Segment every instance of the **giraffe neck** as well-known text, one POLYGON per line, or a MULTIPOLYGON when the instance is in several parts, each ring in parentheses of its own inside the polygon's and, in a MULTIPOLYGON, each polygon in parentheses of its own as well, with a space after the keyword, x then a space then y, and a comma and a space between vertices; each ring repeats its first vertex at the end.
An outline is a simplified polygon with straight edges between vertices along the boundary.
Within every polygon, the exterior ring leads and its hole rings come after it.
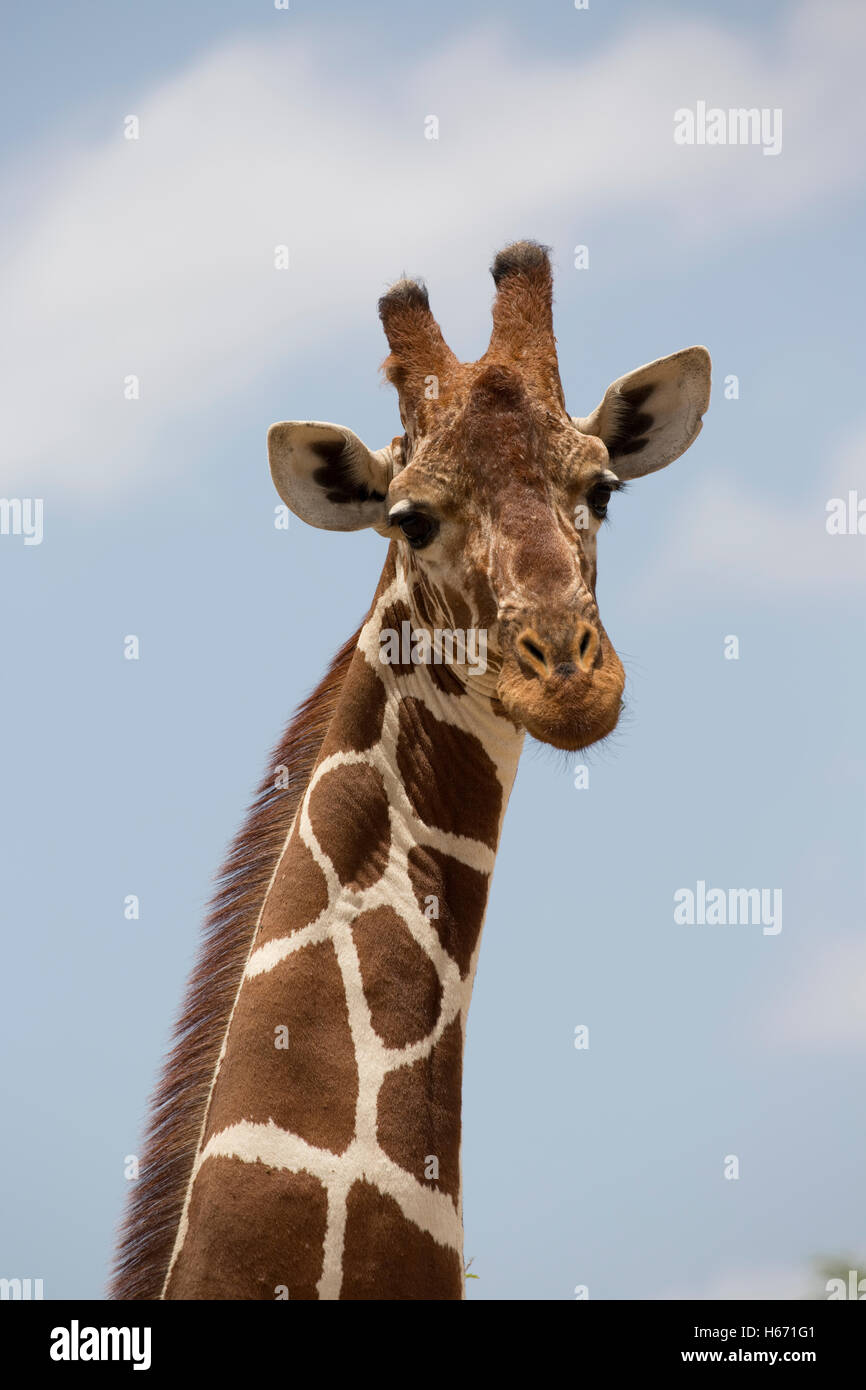
POLYGON ((166 1298, 462 1298, 464 1294, 460 1156, 460 1119, 463 1045, 485 906, 502 821, 523 739, 497 709, 491 675, 408 660, 403 625, 425 626, 410 579, 392 552, 310 779, 267 889, 216 1071, 163 1293, 166 1298), (382 664, 383 634, 396 631, 402 639, 395 662, 382 664))

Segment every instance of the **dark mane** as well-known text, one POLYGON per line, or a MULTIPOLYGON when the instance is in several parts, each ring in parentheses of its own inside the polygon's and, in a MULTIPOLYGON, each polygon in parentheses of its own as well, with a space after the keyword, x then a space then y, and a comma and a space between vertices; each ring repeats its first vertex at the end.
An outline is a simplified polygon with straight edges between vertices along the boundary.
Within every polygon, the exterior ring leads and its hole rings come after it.
POLYGON ((209 1098, 211 1083, 265 893, 333 715, 361 628, 338 651, 325 677, 300 707, 281 739, 218 878, 197 959, 158 1086, 151 1099, 140 1176, 129 1196, 107 1297, 111 1299, 160 1299, 209 1098), (285 766, 287 786, 275 788, 274 768, 285 766))

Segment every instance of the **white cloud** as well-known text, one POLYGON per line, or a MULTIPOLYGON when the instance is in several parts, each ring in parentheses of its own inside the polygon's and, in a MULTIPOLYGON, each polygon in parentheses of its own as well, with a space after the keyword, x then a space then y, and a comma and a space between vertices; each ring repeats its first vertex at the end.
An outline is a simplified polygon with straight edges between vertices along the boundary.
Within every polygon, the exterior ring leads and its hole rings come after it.
POLYGON ((761 477, 730 479, 721 468, 708 467, 703 481, 685 494, 641 591, 656 602, 659 591, 684 589, 702 600, 708 594, 787 601, 792 597, 809 597, 833 588, 850 592, 861 591, 866 577, 866 535, 829 534, 827 504, 834 498, 844 502, 849 515, 849 492, 866 501, 866 425, 824 460, 807 495, 793 500, 777 491, 761 491, 761 477))
MULTIPOLYGON (((707 1300, 803 1300, 814 1296, 817 1278, 803 1267, 777 1265, 747 1267, 734 1267, 720 1271, 701 1283, 693 1286, 681 1286, 662 1296, 666 1299, 680 1301, 692 1299, 707 1300)), ((712 1346, 716 1349, 722 1344, 714 1340, 712 1346)))
POLYGON ((7 396, 4 486, 65 490, 91 499, 158 482, 161 464, 152 442, 174 419, 199 420, 209 404, 237 392, 259 373, 318 353, 327 371, 330 339, 370 320, 378 292, 405 268, 445 285, 461 331, 461 306, 489 293, 483 271, 495 246, 522 234, 553 242, 565 264, 580 218, 624 215, 661 219, 671 254, 692 238, 721 240, 785 221, 798 208, 855 191, 862 181, 866 151, 855 135, 865 123, 866 91, 858 68, 866 17, 858 3, 801 4, 765 53, 745 30, 658 14, 591 56, 532 57, 494 30, 474 31, 411 68, 386 69, 384 79, 337 62, 326 41, 233 42, 210 53, 132 105, 142 124, 139 142, 122 139, 121 118, 102 144, 59 156, 47 149, 30 153, 45 175, 27 193, 27 220, 2 231, 10 253, 0 286, 7 307, 0 389, 7 396), (757 148, 680 148, 672 141, 673 109, 697 102, 784 108, 782 156, 766 159, 757 148), (142 401, 122 401, 121 382, 129 372, 141 376, 142 401), (274 245, 286 242, 293 268, 282 275, 271 268, 274 245), (433 112, 441 119, 439 142, 423 139, 423 118, 433 112))
POLYGON ((852 936, 833 940, 822 940, 818 951, 799 963, 790 979, 782 984, 775 999, 759 1025, 761 1041, 778 1050, 842 1050, 866 1046, 866 938, 852 936))

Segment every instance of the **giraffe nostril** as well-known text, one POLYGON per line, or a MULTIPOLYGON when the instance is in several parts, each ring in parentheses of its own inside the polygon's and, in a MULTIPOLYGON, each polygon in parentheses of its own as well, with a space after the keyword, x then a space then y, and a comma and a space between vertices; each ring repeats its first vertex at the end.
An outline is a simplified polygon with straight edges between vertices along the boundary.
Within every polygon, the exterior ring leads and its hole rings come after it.
POLYGON ((535 632, 529 630, 521 633, 516 642, 517 653, 519 658, 536 676, 549 677, 551 670, 551 663, 535 632))
POLYGON ((594 625, 584 622, 579 625, 575 635, 573 649, 574 659, 582 671, 588 672, 594 665, 600 645, 600 640, 594 625))

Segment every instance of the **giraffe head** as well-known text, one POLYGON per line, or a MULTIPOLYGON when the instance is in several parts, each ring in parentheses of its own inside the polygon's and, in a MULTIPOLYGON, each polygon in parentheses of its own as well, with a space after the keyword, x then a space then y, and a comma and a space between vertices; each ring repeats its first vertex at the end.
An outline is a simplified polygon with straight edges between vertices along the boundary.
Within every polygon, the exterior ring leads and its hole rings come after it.
POLYGON ((295 514, 314 526, 335 530, 373 529, 396 543, 416 612, 431 626, 485 630, 496 697, 514 723, 542 741, 567 750, 585 747, 611 732, 620 716, 624 671, 601 622, 596 598, 597 536, 611 497, 626 482, 665 467, 695 440, 710 398, 710 361, 704 347, 690 347, 616 379, 590 416, 569 416, 560 380, 552 321, 552 277, 546 248, 522 241, 498 253, 491 268, 496 288, 491 339, 485 355, 475 363, 460 363, 446 344, 430 309, 426 288, 419 281, 400 280, 380 299, 379 312, 391 350, 383 369, 398 393, 404 434, 373 452, 349 429, 324 422, 286 422, 272 426, 268 438, 271 471, 279 494, 295 514))

